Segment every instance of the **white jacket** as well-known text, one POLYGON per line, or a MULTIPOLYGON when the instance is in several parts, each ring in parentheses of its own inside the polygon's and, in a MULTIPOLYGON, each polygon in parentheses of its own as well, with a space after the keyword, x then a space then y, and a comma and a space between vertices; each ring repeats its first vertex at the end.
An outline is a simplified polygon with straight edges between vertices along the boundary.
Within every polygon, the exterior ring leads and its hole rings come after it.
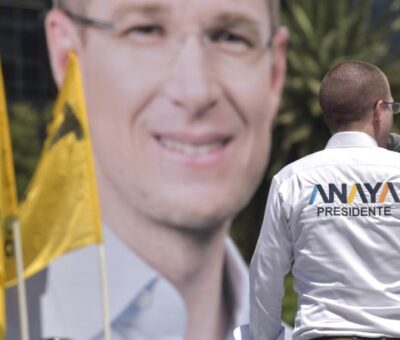
POLYGON ((280 331, 281 300, 284 292, 283 278, 291 269, 295 279, 295 289, 299 295, 299 303, 293 339, 310 339, 324 335, 379 337, 377 336, 400 337, 400 154, 379 147, 371 137, 361 132, 343 132, 333 135, 324 150, 305 157, 287 166, 274 177, 271 186, 261 233, 251 265, 250 273, 251 293, 251 313, 250 324, 254 340, 275 340, 280 331))

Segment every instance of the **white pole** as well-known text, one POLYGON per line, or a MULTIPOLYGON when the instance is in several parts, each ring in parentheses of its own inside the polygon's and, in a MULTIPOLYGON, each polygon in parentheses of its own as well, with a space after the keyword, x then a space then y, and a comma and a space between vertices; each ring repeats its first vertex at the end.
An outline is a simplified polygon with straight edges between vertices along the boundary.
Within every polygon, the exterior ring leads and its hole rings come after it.
POLYGON ((104 336, 104 340, 111 340, 110 314, 109 307, 108 283, 107 271, 106 260, 106 255, 104 243, 98 245, 100 265, 101 287, 101 296, 103 311, 103 322, 104 336))
POLYGON ((24 274, 24 265, 23 258, 22 245, 19 220, 15 220, 12 224, 14 248, 16 260, 16 266, 17 282, 18 294, 19 312, 20 326, 21 336, 21 340, 29 340, 29 332, 28 313, 27 304, 25 283, 24 274))

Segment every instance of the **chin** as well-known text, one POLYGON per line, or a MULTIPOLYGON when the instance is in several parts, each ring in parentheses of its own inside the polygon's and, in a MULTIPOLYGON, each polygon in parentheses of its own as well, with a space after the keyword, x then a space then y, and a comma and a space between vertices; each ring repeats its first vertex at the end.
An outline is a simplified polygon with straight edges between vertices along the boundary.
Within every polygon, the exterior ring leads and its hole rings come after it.
POLYGON ((169 225, 177 229, 191 230, 196 231, 216 230, 225 225, 227 222, 232 220, 230 214, 225 213, 221 211, 212 211, 208 212, 200 211, 192 209, 188 209, 187 211, 179 213, 174 214, 173 216, 169 216, 169 225))
POLYGON ((178 200, 174 199, 168 200, 168 204, 162 205, 164 206, 163 213, 160 215, 158 220, 162 223, 167 224, 177 229, 204 231, 209 230, 216 230, 227 225, 227 223, 230 225, 234 218, 245 205, 247 201, 245 203, 241 198, 233 201, 231 196, 229 201, 229 194, 223 199, 219 200, 214 197, 210 197, 196 200, 178 200))

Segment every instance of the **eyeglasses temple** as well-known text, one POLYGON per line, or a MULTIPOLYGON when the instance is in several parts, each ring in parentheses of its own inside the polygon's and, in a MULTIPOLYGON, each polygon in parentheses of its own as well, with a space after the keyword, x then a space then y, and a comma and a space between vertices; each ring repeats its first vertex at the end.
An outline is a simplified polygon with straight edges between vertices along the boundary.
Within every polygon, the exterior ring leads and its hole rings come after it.
POLYGON ((62 9, 63 12, 72 20, 80 25, 89 26, 101 29, 114 29, 115 26, 114 23, 110 22, 101 21, 92 19, 75 14, 66 9, 62 9))

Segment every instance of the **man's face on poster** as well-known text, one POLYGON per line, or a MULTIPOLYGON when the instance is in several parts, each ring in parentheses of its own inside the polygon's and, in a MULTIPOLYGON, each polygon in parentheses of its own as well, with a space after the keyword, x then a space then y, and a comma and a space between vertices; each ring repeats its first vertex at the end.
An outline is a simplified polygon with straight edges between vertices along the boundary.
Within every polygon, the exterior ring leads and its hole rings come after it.
POLYGON ((287 36, 281 32, 272 32, 268 6, 265 0, 126 0, 114 1, 99 0, 91 2, 84 16, 114 23, 112 29, 85 27, 82 46, 79 56, 83 73, 84 85, 96 162, 96 168, 103 204, 109 201, 106 197, 111 197, 133 214, 139 215, 146 220, 175 227, 196 229, 220 225, 233 218, 250 199, 262 177, 269 154, 271 124, 278 106, 284 70, 284 42, 287 36))

